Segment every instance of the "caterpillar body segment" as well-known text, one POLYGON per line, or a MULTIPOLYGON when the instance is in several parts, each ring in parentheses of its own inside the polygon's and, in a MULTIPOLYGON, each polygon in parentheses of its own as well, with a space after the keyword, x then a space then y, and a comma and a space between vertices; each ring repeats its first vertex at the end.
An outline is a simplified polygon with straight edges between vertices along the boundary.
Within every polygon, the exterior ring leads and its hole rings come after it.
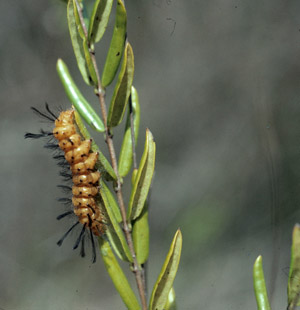
POLYGON ((75 164, 71 165, 70 169, 71 169, 73 175, 78 174, 85 174, 89 172, 89 171, 93 171, 97 161, 99 153, 97 152, 92 152, 94 153, 89 153, 89 155, 80 162, 79 162, 75 164))

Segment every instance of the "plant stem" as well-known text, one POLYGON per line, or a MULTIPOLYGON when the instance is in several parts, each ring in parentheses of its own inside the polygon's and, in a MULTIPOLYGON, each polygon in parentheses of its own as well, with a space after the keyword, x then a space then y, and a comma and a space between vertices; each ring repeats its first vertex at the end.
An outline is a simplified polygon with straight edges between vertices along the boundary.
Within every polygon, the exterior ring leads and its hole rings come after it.
POLYGON ((90 50, 90 43, 88 39, 88 34, 86 26, 83 17, 81 8, 77 0, 75 0, 76 5, 80 19, 81 24, 86 38, 93 65, 97 78, 98 83, 97 88, 97 95, 99 99, 100 106, 103 120, 105 128, 105 136, 111 160, 112 166, 117 177, 117 188, 115 189, 121 213, 123 224, 123 228, 125 235, 126 240, 128 244, 131 254, 133 258, 133 272, 134 272, 143 310, 147 310, 147 304, 144 285, 145 282, 141 268, 138 264, 134 248, 130 229, 127 222, 125 205, 122 193, 122 186, 120 176, 119 176, 117 160, 114 146, 111 133, 109 128, 107 125, 107 114, 105 100, 105 89, 103 89, 101 82, 97 64, 94 51, 90 50))

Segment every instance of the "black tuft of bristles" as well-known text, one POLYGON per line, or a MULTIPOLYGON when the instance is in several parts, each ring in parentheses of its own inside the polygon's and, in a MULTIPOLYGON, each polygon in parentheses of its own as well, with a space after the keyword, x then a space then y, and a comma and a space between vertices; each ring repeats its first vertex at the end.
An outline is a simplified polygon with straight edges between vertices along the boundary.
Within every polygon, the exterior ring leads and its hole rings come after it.
POLYGON ((51 116, 52 114, 52 116, 54 119, 55 120, 59 119, 58 118, 50 109, 50 108, 47 102, 45 102, 45 105, 46 109, 51 116))
POLYGON ((64 172, 66 171, 62 171, 58 174, 63 177, 65 181, 71 180, 72 178, 72 174, 70 173, 64 172))
POLYGON ((47 143, 43 146, 48 149, 55 150, 59 149, 59 145, 55 143, 49 143, 51 142, 47 143))
POLYGON ((69 166, 69 164, 65 158, 64 155, 54 155, 53 157, 56 161, 57 165, 61 167, 65 167, 69 166))
POLYGON ((81 242, 81 248, 80 253, 81 257, 85 257, 85 235, 83 235, 81 242))
POLYGON ((72 187, 63 185, 57 185, 58 188, 61 188, 64 193, 70 193, 72 191, 72 187))
POLYGON ((77 249, 77 247, 78 247, 83 236, 85 232, 86 226, 86 224, 84 224, 80 233, 80 234, 77 239, 73 247, 73 250, 77 249))
POLYGON ((35 107, 31 107, 31 108, 37 115, 42 117, 49 121, 53 122, 58 119, 57 118, 57 117, 50 109, 48 103, 45 103, 46 112, 42 112, 36 108, 35 107))
POLYGON ((65 205, 69 205, 72 204, 72 199, 68 198, 58 198, 57 201, 65 205))
POLYGON ((96 252, 94 239, 93 234, 91 228, 90 231, 90 235, 92 246, 92 250, 93 254, 92 259, 92 263, 95 263, 96 261, 96 252))
POLYGON ((57 245, 61 246, 64 240, 68 235, 79 223, 79 221, 77 221, 77 222, 70 227, 70 228, 62 237, 57 243, 57 245))
POLYGON ((66 212, 62 214, 60 214, 59 217, 58 215, 56 219, 59 220, 69 215, 74 214, 74 212, 73 211, 70 211, 66 212))
POLYGON ((30 133, 26 133, 24 136, 25 139, 29 138, 34 139, 42 138, 46 137, 50 137, 54 135, 53 134, 52 132, 45 131, 42 129, 41 129, 39 134, 30 133))

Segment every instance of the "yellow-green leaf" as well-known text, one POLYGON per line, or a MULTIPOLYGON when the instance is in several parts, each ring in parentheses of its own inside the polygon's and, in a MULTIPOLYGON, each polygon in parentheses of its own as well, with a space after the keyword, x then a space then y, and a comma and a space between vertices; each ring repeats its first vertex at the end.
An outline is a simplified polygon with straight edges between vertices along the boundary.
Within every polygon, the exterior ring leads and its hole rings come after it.
POLYGON ((176 297, 174 288, 172 286, 172 288, 169 293, 168 295, 168 299, 166 304, 165 306, 165 310, 175 310, 177 309, 176 302, 176 297))
POLYGON ((113 0, 96 0, 94 4, 93 10, 90 21, 88 34, 90 42, 92 43, 100 41, 100 40, 105 32, 108 22, 111 11, 113 0))
POLYGON ((115 286, 128 310, 140 310, 141 308, 135 295, 125 275, 112 251, 108 242, 102 238, 99 238, 99 244, 102 257, 103 260, 108 273, 110 276, 115 286))
POLYGON ((85 82, 89 85, 91 84, 91 80, 92 80, 89 74, 89 72, 86 61, 83 46, 83 40, 79 33, 78 28, 76 21, 74 10, 73 0, 69 0, 67 8, 67 13, 69 30, 72 44, 75 56, 77 61, 78 67, 85 82))
POLYGON ((116 201, 112 193, 104 181, 101 182, 102 190, 103 191, 105 191, 107 198, 109 202, 110 207, 112 210, 118 223, 119 223, 123 220, 122 219, 121 215, 120 210, 116 201))
POLYGON ((73 80, 65 63, 60 59, 58 59, 56 68, 61 81, 68 97, 71 102, 82 117, 87 123, 90 126, 94 129, 100 132, 104 132, 105 128, 103 123, 98 115, 92 107, 83 96, 77 87, 73 80))
MULTIPOLYGON (((101 171, 104 171, 106 179, 113 180, 117 180, 116 174, 110 164, 106 158, 100 150, 96 143, 92 140, 91 150, 94 152, 98 152, 99 153, 98 160, 96 164, 96 168, 101 171)), ((75 110, 75 120, 80 132, 82 135, 86 140, 91 139, 91 136, 80 117, 79 113, 75 110)))
POLYGON ((121 0, 117 0, 116 19, 112 38, 104 67, 102 77, 102 86, 105 87, 109 85, 113 80, 115 76, 119 66, 123 52, 126 38, 126 30, 127 18, 125 6, 121 0))
POLYGON ((149 208, 145 207, 141 215, 134 221, 132 230, 132 234, 135 251, 137 260, 139 264, 143 264, 147 261, 149 254, 149 232, 148 213, 148 209, 149 208))
POLYGON ((86 37, 83 41, 83 45, 84 53, 86 61, 87 67, 88 67, 89 75, 90 76, 94 86, 96 86, 98 85, 98 81, 97 76, 93 62, 91 56, 87 42, 87 41, 86 37))
POLYGON ((262 262, 262 256, 258 256, 254 264, 253 269, 253 276, 254 288, 257 304, 257 309, 260 310, 269 310, 271 309, 269 303, 265 282, 263 269, 262 262))
MULTIPOLYGON (((73 0, 73 4, 75 20, 77 28, 78 33, 83 40, 85 37, 84 31, 81 23, 76 2, 77 1, 73 0)), ((81 9, 83 10, 83 5, 82 1, 78 1, 78 3, 81 9)))
POLYGON ((117 220, 114 212, 111 205, 111 202, 108 196, 105 185, 103 185, 104 181, 100 179, 100 195, 108 218, 110 222, 107 228, 107 234, 110 239, 110 237, 113 239, 109 240, 113 243, 114 243, 114 247, 117 248, 116 254, 123 260, 125 260, 131 262, 133 261, 130 251, 123 232, 117 220))
POLYGON ((145 143, 144 152, 141 159, 137 174, 135 178, 131 193, 129 205, 128 210, 127 217, 130 221, 136 219, 141 213, 143 209, 150 187, 154 171, 155 165, 155 153, 156 147, 153 138, 152 134, 148 128, 146 131, 146 139, 145 143))
POLYGON ((298 224, 294 225, 292 240, 291 256, 291 260, 289 273, 288 288, 288 309, 294 309, 295 307, 300 305, 300 225, 298 224))
POLYGON ((118 167, 120 176, 124 177, 128 174, 131 168, 133 159, 133 154, 131 134, 131 114, 133 118, 133 125, 135 140, 135 146, 137 142, 139 130, 140 118, 140 107, 139 103, 138 96, 136 89, 132 86, 131 91, 131 96, 129 100, 130 105, 132 109, 128 109, 128 113, 124 136, 119 157, 119 162, 118 167))
POLYGON ((131 45, 127 42, 126 46, 122 66, 119 74, 117 83, 115 87, 109 109, 108 118, 108 127, 115 127, 122 121, 128 101, 131 92, 131 88, 133 80, 134 70, 134 58, 132 49, 131 45))
POLYGON ((174 280, 176 275, 180 259, 182 246, 182 235, 180 230, 178 229, 175 235, 168 253, 161 271, 155 284, 152 292, 149 306, 149 310, 162 310, 164 309, 168 299, 169 293, 173 285, 174 280))

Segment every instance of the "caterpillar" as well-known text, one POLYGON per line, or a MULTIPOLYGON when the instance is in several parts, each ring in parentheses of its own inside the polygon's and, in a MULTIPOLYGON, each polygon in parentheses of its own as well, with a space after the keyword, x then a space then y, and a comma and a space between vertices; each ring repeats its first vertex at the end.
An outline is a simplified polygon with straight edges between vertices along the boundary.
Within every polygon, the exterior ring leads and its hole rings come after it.
POLYGON ((54 122, 54 128, 52 132, 41 130, 39 134, 26 133, 24 138, 35 138, 47 137, 51 139, 44 147, 51 149, 57 149, 63 152, 63 155, 59 154, 53 157, 59 161, 59 165, 70 169, 71 173, 65 170, 61 171, 61 175, 67 179, 71 179, 73 184, 72 187, 60 185, 63 190, 72 192, 72 199, 64 198, 58 200, 64 203, 72 203, 73 209, 58 216, 58 220, 72 214, 76 214, 77 220, 57 243, 60 247, 64 240, 77 225, 82 224, 82 229, 72 249, 76 249, 81 242, 81 249, 80 253, 82 257, 85 256, 84 244, 86 231, 89 231, 90 238, 92 243, 93 253, 93 262, 96 262, 96 255, 94 237, 104 236, 105 230, 105 222, 97 199, 99 191, 99 181, 101 174, 95 167, 99 153, 91 151, 91 146, 92 140, 83 140, 77 129, 74 119, 74 108, 61 112, 58 117, 51 111, 47 103, 46 104, 47 113, 44 113, 33 107, 31 108, 34 112, 50 121, 54 122), (52 143, 52 137, 58 143, 52 143))

